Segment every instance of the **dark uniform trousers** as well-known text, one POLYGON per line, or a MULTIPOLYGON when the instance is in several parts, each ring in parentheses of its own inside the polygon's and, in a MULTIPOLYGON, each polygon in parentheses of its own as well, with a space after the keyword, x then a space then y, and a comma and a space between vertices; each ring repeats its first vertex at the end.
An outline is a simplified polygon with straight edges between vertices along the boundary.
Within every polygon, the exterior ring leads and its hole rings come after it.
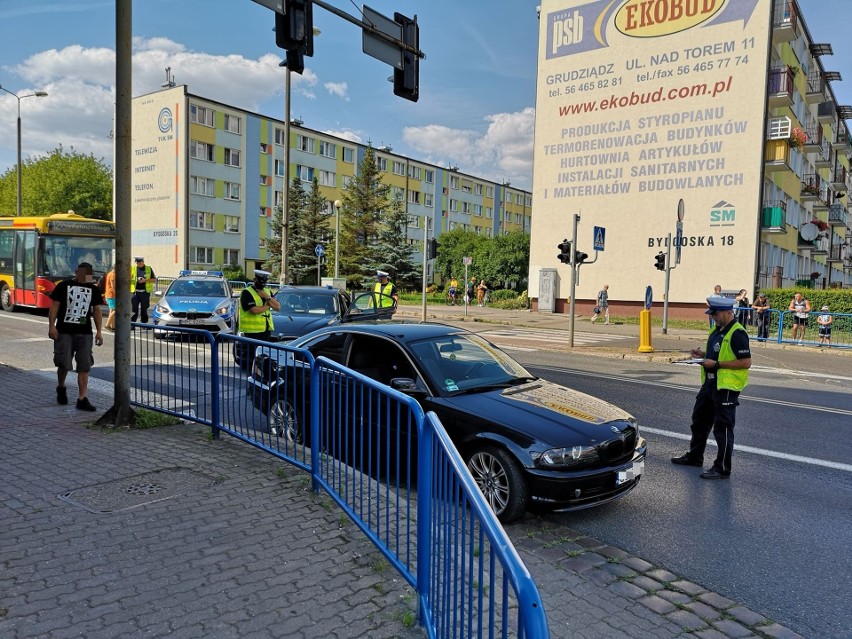
POLYGON ((688 454, 691 459, 702 460, 711 428, 719 449, 713 466, 721 475, 731 474, 731 461, 734 445, 734 432, 736 409, 740 392, 724 389, 718 390, 712 380, 703 385, 696 397, 692 417, 690 450, 688 454))
POLYGON ((138 290, 133 293, 131 298, 132 308, 131 322, 136 322, 141 311, 141 323, 149 323, 148 309, 150 305, 150 294, 145 290, 138 290))

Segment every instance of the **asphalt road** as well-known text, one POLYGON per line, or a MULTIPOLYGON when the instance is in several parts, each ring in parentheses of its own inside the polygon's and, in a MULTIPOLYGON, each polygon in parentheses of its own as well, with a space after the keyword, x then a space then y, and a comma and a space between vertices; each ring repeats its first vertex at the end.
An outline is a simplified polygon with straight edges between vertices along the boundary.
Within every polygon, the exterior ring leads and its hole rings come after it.
MULTIPOLYGON (((514 353, 535 374, 611 401, 635 415, 649 444, 649 456, 641 486, 626 498, 606 506, 580 512, 546 515, 549 524, 574 529, 625 549, 745 605, 809 637, 848 637, 848 624, 842 612, 852 593, 852 446, 849 439, 852 410, 848 381, 754 372, 738 408, 737 445, 752 449, 735 453, 732 480, 714 483, 698 478, 699 469, 673 466, 668 459, 686 450, 692 404, 697 387, 697 371, 688 367, 537 353, 514 353)), ((707 466, 716 450, 708 448, 707 466)))

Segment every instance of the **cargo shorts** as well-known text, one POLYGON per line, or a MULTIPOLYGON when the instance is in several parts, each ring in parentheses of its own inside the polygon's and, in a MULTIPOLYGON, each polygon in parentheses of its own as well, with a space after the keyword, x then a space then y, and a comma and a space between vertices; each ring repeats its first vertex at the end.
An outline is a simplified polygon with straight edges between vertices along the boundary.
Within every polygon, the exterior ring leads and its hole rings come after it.
POLYGON ((93 337, 92 333, 76 334, 70 334, 60 333, 54 343, 54 364, 59 368, 67 371, 74 370, 79 373, 85 373, 90 371, 94 363, 93 352, 93 337), (72 366, 76 361, 76 369, 72 366))

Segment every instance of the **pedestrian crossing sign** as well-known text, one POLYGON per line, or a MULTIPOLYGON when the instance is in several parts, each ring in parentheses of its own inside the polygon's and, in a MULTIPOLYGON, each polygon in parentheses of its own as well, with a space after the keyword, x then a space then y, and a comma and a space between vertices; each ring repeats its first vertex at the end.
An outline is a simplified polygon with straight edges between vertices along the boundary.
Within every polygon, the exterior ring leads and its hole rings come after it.
POLYGON ((595 251, 603 251, 605 243, 605 228, 596 226, 595 225, 593 239, 594 247, 593 247, 595 251))

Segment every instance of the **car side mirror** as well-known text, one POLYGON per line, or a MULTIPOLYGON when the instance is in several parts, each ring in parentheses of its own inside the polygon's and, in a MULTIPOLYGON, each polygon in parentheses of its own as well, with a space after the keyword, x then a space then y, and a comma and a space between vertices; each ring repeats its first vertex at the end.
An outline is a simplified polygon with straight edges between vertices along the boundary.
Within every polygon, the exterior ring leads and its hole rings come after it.
POLYGON ((390 381, 390 387, 401 392, 408 393, 417 392, 419 389, 414 379, 401 377, 399 378, 392 378, 390 381))

